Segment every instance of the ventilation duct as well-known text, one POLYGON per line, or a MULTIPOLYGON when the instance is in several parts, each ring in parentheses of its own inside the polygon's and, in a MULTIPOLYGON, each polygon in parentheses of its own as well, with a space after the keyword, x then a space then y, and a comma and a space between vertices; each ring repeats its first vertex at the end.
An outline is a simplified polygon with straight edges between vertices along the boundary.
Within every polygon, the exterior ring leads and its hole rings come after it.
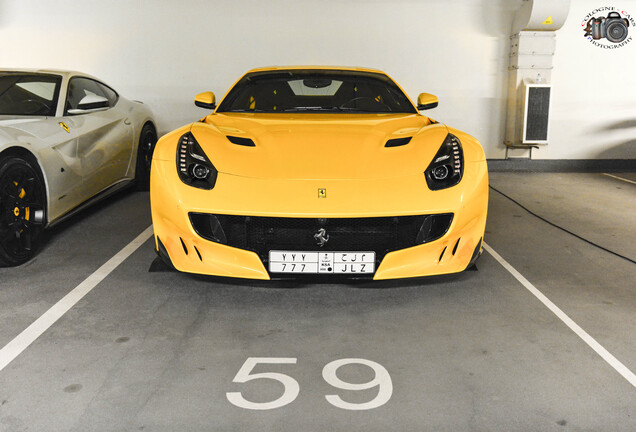
POLYGON ((547 132, 549 128, 549 101, 552 95, 551 74, 556 43, 555 31, 562 27, 569 13, 570 0, 524 0, 515 17, 512 28, 509 68, 508 102, 505 135, 506 157, 532 157, 532 149, 549 143, 547 132), (529 139, 527 134, 529 125, 533 134, 541 139, 529 139))

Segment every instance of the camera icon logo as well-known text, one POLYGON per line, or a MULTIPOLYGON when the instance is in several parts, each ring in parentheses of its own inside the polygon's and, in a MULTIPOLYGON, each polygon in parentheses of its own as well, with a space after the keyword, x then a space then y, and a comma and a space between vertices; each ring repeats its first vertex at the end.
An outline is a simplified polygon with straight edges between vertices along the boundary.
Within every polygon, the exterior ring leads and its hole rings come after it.
POLYGON ((592 40, 597 41, 604 38, 613 43, 616 44, 623 42, 628 36, 628 30, 630 23, 627 18, 623 18, 619 12, 613 11, 608 13, 607 17, 592 17, 588 20, 584 30, 585 32, 585 38, 591 36, 592 40))

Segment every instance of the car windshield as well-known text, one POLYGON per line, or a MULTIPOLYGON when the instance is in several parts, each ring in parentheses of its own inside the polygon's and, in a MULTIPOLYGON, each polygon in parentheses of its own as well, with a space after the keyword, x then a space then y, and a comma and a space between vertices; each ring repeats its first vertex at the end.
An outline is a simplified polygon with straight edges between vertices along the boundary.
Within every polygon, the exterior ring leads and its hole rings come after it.
POLYGON ((54 116, 56 110, 60 87, 61 77, 56 75, 27 74, 23 74, 0 72, 0 115, 27 115, 54 116))
POLYGON ((276 70, 264 72, 255 72, 247 74, 234 86, 219 106, 216 112, 258 112, 279 113, 283 112, 322 113, 328 112, 359 113, 416 113, 415 109, 407 97, 389 77, 381 73, 341 70, 276 70))

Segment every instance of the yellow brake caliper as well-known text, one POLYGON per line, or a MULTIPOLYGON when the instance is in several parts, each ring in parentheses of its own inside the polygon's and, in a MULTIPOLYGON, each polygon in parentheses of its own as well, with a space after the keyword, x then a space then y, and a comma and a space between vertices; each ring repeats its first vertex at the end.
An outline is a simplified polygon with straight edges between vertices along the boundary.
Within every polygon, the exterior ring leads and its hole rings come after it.
MULTIPOLYGON (((24 188, 21 188, 20 192, 18 196, 21 200, 22 199, 26 196, 26 192, 24 188)), ((29 220, 30 216, 30 208, 26 206, 25 211, 25 220, 29 220)), ((14 214, 17 218, 18 217, 20 213, 20 211, 18 207, 14 207, 14 214)), ((18 183, 17 181, 13 181, 14 185, 18 187, 18 183)))

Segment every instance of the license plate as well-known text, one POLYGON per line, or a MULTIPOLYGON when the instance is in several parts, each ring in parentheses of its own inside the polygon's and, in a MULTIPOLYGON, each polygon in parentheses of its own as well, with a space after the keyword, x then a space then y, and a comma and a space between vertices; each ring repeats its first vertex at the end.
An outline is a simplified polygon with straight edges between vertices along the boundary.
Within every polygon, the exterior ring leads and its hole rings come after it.
POLYGON ((366 274, 375 272, 375 252, 317 252, 295 251, 269 251, 269 271, 275 273, 289 273, 332 274, 366 274))

